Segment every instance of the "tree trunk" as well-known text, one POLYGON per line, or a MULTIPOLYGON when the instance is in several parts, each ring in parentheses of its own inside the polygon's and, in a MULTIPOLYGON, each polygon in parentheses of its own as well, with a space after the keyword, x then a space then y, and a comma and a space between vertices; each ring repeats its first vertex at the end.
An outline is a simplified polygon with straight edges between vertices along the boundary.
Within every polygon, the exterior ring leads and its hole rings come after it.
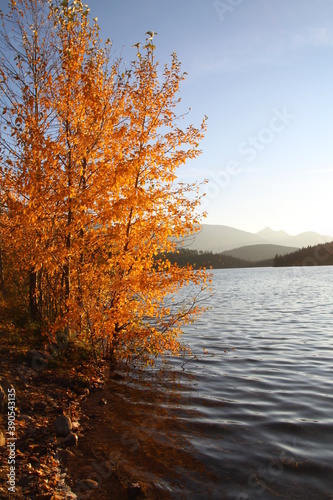
POLYGON ((38 315, 37 294, 37 272, 32 269, 31 268, 29 275, 29 293, 30 311, 31 317, 33 321, 37 321, 38 319, 38 315))

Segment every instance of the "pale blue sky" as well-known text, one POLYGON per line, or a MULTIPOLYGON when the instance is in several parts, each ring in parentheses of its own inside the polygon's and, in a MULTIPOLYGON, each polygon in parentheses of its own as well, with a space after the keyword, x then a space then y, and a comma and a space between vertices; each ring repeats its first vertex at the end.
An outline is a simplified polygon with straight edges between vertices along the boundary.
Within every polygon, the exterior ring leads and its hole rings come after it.
POLYGON ((87 0, 93 17, 97 16, 104 37, 112 39, 115 58, 121 55, 128 63, 135 58, 135 49, 130 47, 137 42, 144 42, 146 30, 156 31, 157 57, 163 65, 170 60, 170 54, 175 50, 188 76, 181 89, 182 105, 180 112, 191 106, 190 121, 199 126, 204 115, 208 115, 208 131, 201 145, 203 152, 199 159, 190 163, 180 171, 181 179, 196 180, 209 179, 205 207, 208 213, 206 223, 223 224, 254 232, 269 226, 276 230, 283 229, 292 234, 310 230, 333 235, 332 199, 333 179, 333 0, 327 0, 136 0, 87 0))
POLYGON ((93 16, 97 16, 104 36, 112 39, 115 54, 119 55, 122 49, 125 60, 129 61, 134 58, 133 44, 144 39, 146 30, 156 30, 157 57, 163 65, 175 50, 188 76, 181 91, 184 108, 192 107, 191 122, 199 124, 204 114, 208 115, 208 131, 202 145, 203 153, 199 159, 190 163, 182 171, 182 176, 188 180, 210 178, 205 207, 208 212, 207 223, 223 224, 255 232, 267 226, 293 233, 310 230, 333 235, 332 198, 333 178, 333 0, 228 0, 217 2, 209 0, 121 0, 97 0, 89 4, 93 16))

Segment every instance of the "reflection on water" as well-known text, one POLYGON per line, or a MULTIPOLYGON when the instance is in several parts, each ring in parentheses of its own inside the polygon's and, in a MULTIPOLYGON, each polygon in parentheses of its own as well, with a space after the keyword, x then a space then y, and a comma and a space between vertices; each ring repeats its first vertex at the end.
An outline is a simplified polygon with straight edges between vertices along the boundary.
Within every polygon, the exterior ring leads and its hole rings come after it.
POLYGON ((214 293, 211 310, 195 324, 186 329, 185 339, 196 355, 183 366, 184 360, 170 359, 163 371, 134 369, 122 379, 109 381, 109 404, 104 413, 104 446, 111 450, 120 466, 146 484, 146 492, 151 498, 232 499, 239 500, 258 499, 333 499, 333 431, 332 360, 333 350, 332 317, 333 268, 280 269, 221 270, 214 273, 214 293), (208 350, 209 355, 203 355, 203 346, 208 350))
POLYGON ((158 373, 134 370, 121 381, 110 380, 108 389, 109 393, 109 404, 104 416, 104 427, 108 430, 105 443, 114 450, 113 455, 122 469, 128 471, 129 475, 139 479, 147 485, 146 490, 152 495, 155 491, 156 498, 166 498, 175 494, 179 499, 185 491, 197 492, 198 498, 211 489, 209 482, 215 483, 218 479, 205 465, 205 456, 198 451, 188 438, 189 431, 192 437, 201 435, 200 425, 201 415, 198 411, 184 405, 183 386, 189 392, 193 382, 188 374, 183 374, 180 381, 176 372, 162 372, 158 373), (190 431, 189 421, 197 421, 198 429, 190 431), (204 488, 201 483, 206 483, 204 488))

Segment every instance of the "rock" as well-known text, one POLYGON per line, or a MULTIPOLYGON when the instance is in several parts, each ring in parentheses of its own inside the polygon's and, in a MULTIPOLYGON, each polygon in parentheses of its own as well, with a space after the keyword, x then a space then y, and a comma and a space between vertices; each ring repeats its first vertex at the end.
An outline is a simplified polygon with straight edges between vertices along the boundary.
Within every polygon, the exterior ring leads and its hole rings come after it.
POLYGON ((107 404, 107 400, 103 398, 102 397, 99 401, 99 405, 102 405, 100 406, 105 405, 107 404))
POLYGON ((6 440, 4 435, 1 431, 0 434, 0 447, 4 447, 6 444, 6 440))
POLYGON ((78 440, 78 436, 72 432, 66 436, 63 442, 63 443, 65 447, 74 446, 77 444, 78 440))
POLYGON ((54 425, 56 433, 59 436, 65 436, 69 435, 72 429, 72 425, 71 421, 69 417, 64 415, 61 415, 55 420, 54 425))
POLYGON ((65 450, 60 450, 58 454, 59 454, 60 459, 66 464, 76 456, 69 450, 67 449, 63 449, 65 450))
POLYGON ((48 359, 46 358, 50 357, 44 353, 41 352, 34 349, 35 350, 31 350, 27 351, 26 355, 29 361, 30 361, 31 367, 35 370, 40 370, 45 369, 48 363, 48 359))
POLYGON ((75 432, 79 429, 80 425, 78 421, 73 421, 72 424, 72 430, 75 432))
POLYGON ((85 489, 98 489, 99 485, 98 482, 91 479, 83 479, 85 480, 80 480, 80 484, 83 485, 84 485, 85 489))
POLYGON ((141 493, 141 487, 139 483, 135 483, 127 487, 127 492, 129 500, 130 499, 136 499, 141 493))

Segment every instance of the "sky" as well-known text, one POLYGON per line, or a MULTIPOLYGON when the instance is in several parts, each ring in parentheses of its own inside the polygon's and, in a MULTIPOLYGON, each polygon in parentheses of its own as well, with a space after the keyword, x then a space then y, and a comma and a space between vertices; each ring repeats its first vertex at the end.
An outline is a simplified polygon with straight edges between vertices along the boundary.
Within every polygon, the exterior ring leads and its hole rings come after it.
POLYGON ((202 153, 198 159, 192 160, 179 170, 179 180, 202 182, 206 178, 210 182, 201 190, 206 192, 203 208, 208 213, 205 223, 226 225, 252 232, 257 232, 268 226, 275 230, 286 230, 290 235, 310 230, 333 236, 332 198, 333 182, 333 6, 332 0, 114 0, 87 0, 93 17, 98 17, 102 38, 111 40, 114 59, 121 56, 128 65, 136 53, 133 44, 145 41, 145 32, 155 31, 156 58, 160 61, 161 68, 170 61, 170 56, 175 50, 188 76, 181 86, 179 114, 191 108, 191 112, 186 119, 199 127, 204 116, 208 116, 208 130, 200 146, 202 153))
POLYGON ((208 214, 205 222, 211 224, 223 224, 256 233, 267 226, 275 230, 283 229, 291 235, 310 230, 333 236, 333 140, 333 0, 227 0, 223 1, 203 0, 96 0, 89 3, 93 17, 97 16, 104 37, 112 40, 115 57, 121 54, 128 63, 135 58, 135 50, 132 45, 145 40, 145 32, 151 30, 156 32, 157 57, 162 66, 170 60, 170 55, 174 50, 188 75, 181 88, 182 109, 191 108, 190 121, 199 126, 204 115, 208 115, 208 127, 205 139, 201 142, 202 155, 196 160, 189 162, 180 172, 180 177, 189 181, 208 179, 204 207, 208 214))

